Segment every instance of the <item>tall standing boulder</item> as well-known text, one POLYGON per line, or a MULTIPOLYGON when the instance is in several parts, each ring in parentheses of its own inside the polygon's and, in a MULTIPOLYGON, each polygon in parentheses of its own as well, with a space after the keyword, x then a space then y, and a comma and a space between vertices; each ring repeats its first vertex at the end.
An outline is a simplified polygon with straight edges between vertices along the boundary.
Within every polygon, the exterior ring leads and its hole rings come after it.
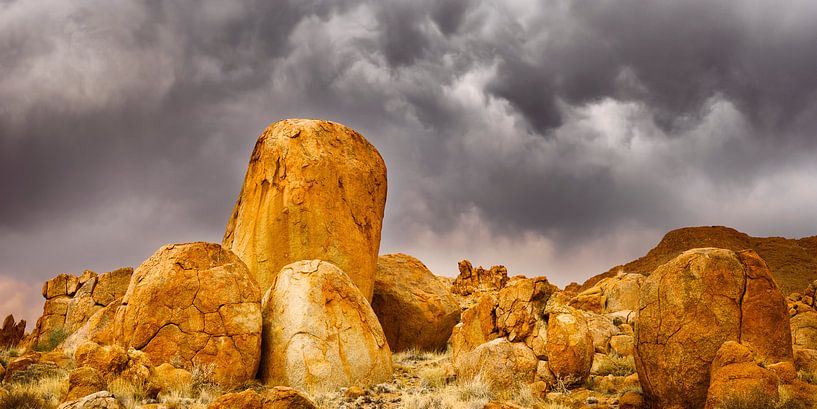
POLYGON ((379 257, 377 267, 373 299, 371 305, 380 322, 392 351, 400 351, 414 348, 422 350, 444 350, 453 328, 460 320, 460 306, 447 286, 440 280, 421 262, 415 258, 404 254, 389 254, 379 257))
POLYGON ((549 370, 567 385, 574 385, 583 383, 589 375, 593 364, 594 350, 593 337, 586 317, 579 311, 571 307, 563 305, 556 302, 550 302, 546 309, 549 316, 547 323, 547 336, 546 347, 549 370))
POLYGON ((301 119, 288 119, 273 124, 264 131, 255 145, 243 186, 226 229, 223 245, 237 254, 247 265, 263 291, 271 287, 283 266, 299 260, 318 259, 329 261, 345 271, 367 299, 371 300, 380 241, 387 186, 385 164, 377 150, 358 133, 335 122, 301 119))
POLYGON ((195 365, 212 366, 216 380, 223 385, 236 385, 254 377, 260 360, 261 328, 260 290, 243 262, 233 253, 217 244, 198 242, 163 246, 136 270, 116 315, 112 328, 116 342, 124 348, 131 347, 147 353, 153 365, 165 363, 181 364, 184 369, 191 370, 195 365))
POLYGON ((318 260, 304 260, 285 266, 263 298, 263 351, 259 377, 268 384, 283 385, 311 391, 323 391, 345 386, 374 384, 387 380, 392 374, 391 351, 378 319, 363 295, 344 272, 331 263, 318 260))
POLYGON ((655 270, 645 281, 641 289, 638 318, 635 330, 636 369, 646 396, 651 403, 660 407, 680 407, 699 408, 704 406, 710 381, 710 368, 719 348, 727 341, 736 341, 752 349, 760 361, 769 364, 793 359, 786 302, 763 261, 751 250, 736 253, 729 250, 705 248, 689 250, 655 270))

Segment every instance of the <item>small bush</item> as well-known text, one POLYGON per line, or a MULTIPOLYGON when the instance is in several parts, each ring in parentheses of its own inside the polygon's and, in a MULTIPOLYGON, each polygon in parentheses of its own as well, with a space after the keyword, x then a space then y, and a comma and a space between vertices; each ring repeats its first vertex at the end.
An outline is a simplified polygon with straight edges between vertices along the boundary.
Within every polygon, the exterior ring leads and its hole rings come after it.
POLYGON ((0 409, 41 409, 47 407, 45 402, 34 392, 26 390, 12 390, 9 394, 4 397, 0 398, 0 409))
POLYGON ((127 409, 133 409, 139 407, 145 400, 149 398, 148 387, 142 382, 135 382, 125 378, 117 378, 108 383, 108 389, 121 404, 127 409))
POLYGON ((40 340, 34 349, 39 352, 48 352, 52 351, 64 341, 70 334, 66 329, 62 328, 56 328, 49 333, 46 341, 40 340))
POLYGON ((20 356, 20 352, 18 348, 13 346, 11 347, 7 347, 0 350, 0 363, 6 368, 11 360, 12 361, 14 357, 15 358, 20 356))
POLYGON ((812 384, 817 384, 817 374, 813 372, 805 370, 799 370, 798 373, 798 378, 803 381, 812 384))
POLYGON ((747 391, 734 391, 723 398, 720 403, 716 403, 713 407, 716 409, 772 409, 776 406, 774 402, 770 402, 767 395, 757 390, 749 390, 747 391))
POLYGON ((607 375, 620 376, 627 376, 635 373, 635 366, 634 357, 628 356, 609 355, 609 360, 599 368, 598 374, 603 376, 607 375))
POLYGON ((418 371, 418 375, 422 382, 422 386, 429 388, 438 388, 446 385, 448 381, 448 377, 445 369, 440 367, 425 367, 427 368, 422 368, 418 371))
POLYGON ((461 382, 455 386, 457 395, 461 401, 479 401, 483 400, 487 401, 493 399, 493 394, 488 384, 482 381, 478 376, 473 379, 461 382))

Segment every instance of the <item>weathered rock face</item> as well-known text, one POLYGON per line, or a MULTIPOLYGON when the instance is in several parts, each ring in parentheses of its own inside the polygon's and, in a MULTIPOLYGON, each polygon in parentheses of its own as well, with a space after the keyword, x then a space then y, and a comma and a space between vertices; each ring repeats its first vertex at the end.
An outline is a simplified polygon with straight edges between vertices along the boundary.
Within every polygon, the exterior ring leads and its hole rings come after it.
POLYGON ((568 385, 580 384, 586 380, 592 367, 594 354, 594 348, 593 339, 585 316, 579 311, 571 307, 553 304, 546 310, 549 314, 547 325, 547 340, 546 347, 549 367, 552 373, 563 380, 568 385))
POLYGON ((71 401, 79 399, 91 394, 104 390, 107 386, 103 379, 101 374, 95 369, 88 367, 79 367, 70 372, 68 383, 68 392, 63 401, 71 401))
POLYGON ((455 367, 458 378, 470 379, 478 376, 495 390, 499 391, 512 389, 520 383, 530 383, 534 381, 538 360, 531 350, 522 343, 513 343, 504 338, 499 338, 479 346, 475 349, 460 356, 455 367))
POLYGON ((58 331, 68 334, 74 333, 87 323, 90 317, 123 296, 128 287, 133 270, 131 267, 119 269, 98 275, 91 271, 86 271, 80 276, 61 274, 43 284, 42 294, 46 299, 43 314, 38 320, 29 339, 30 346, 35 346, 48 339, 54 333, 58 331))
POLYGON ((635 331, 636 366, 646 398, 659 407, 703 407, 710 379, 710 365, 721 345, 727 341, 739 341, 755 351, 759 360, 769 363, 792 360, 791 338, 785 301, 762 261, 752 250, 736 253, 729 250, 707 248, 687 251, 654 271, 642 285, 639 306, 639 315, 635 331))
POLYGON ((208 405, 208 409, 317 409, 317 405, 302 393, 292 388, 279 386, 258 392, 252 389, 237 393, 229 393, 221 396, 208 405))
POLYGON ((260 357, 261 329, 260 293, 257 285, 244 264, 236 255, 217 244, 199 242, 163 246, 135 271, 129 287, 116 314, 113 329, 115 342, 126 348, 131 347, 147 353, 154 365, 178 361, 188 371, 195 365, 213 365, 215 380, 226 385, 235 385, 254 377, 260 357))
POLYGON ((25 334, 26 320, 20 320, 20 322, 16 323, 13 315, 8 315, 5 319, 1 328, 0 329, 0 347, 8 347, 15 346, 21 342, 25 334))
POLYGON ((518 280, 500 290, 497 296, 497 305, 495 310, 496 326, 501 336, 506 336, 509 341, 523 340, 533 333, 537 322, 543 319, 542 314, 545 306, 551 295, 558 291, 557 287, 549 283, 545 277, 537 277, 529 279, 518 280))
POLYGON ((710 409, 725 407, 731 407, 740 401, 746 402, 749 398, 758 407, 774 407, 779 399, 778 388, 778 377, 770 370, 762 367, 754 362, 752 352, 745 346, 733 341, 728 341, 719 348, 711 365, 710 384, 707 394, 706 404, 705 408, 710 409))
POLYGON ((504 266, 494 266, 487 270, 482 267, 474 268, 468 260, 463 260, 458 263, 459 273, 458 277, 453 281, 452 290, 455 294, 468 295, 478 292, 493 291, 503 288, 509 280, 507 270, 504 266))
POLYGON ((453 328, 460 320, 460 306, 446 285, 432 274, 425 265, 415 258, 404 254, 390 254, 379 257, 377 267, 373 299, 371 305, 380 322, 392 351, 400 351, 413 348, 423 350, 444 350, 453 328))
POLYGON ((645 278, 643 274, 629 273, 621 273, 617 275, 603 279, 591 287, 581 292, 571 299, 570 304, 573 307, 601 314, 613 313, 621 311, 628 311, 637 310, 639 300, 640 288, 645 278))
POLYGON ((336 266, 328 262, 317 260, 306 260, 290 264, 278 272, 274 285, 265 295, 263 301, 263 354, 258 376, 268 384, 286 385, 312 391, 327 390, 344 386, 373 384, 388 379, 392 374, 391 352, 385 336, 376 316, 363 295, 346 274, 336 266))
POLYGON ((371 300, 387 190, 386 167, 377 150, 355 131, 333 122, 301 119, 290 119, 274 123, 262 133, 252 154, 243 187, 227 227, 223 243, 245 262, 263 291, 271 287, 278 272, 286 265, 299 260, 318 259, 329 261, 345 271, 367 299, 371 300))
POLYGON ((450 340, 452 352, 452 360, 456 363, 460 354, 468 352, 473 350, 482 344, 499 337, 499 333, 496 327, 496 320, 495 311, 497 300, 495 296, 489 294, 482 297, 479 303, 463 312, 461 318, 461 322, 454 327, 450 340))
POLYGON ((801 312, 791 318, 791 334, 794 347, 798 348, 817 349, 817 311, 810 310, 801 312))

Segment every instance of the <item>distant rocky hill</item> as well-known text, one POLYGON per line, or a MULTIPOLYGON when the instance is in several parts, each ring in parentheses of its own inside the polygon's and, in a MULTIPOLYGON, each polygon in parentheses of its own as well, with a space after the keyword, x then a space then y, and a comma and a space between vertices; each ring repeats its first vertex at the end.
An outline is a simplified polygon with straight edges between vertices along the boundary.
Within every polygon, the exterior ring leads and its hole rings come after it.
POLYGON ((573 290, 583 291, 591 287, 603 278, 615 276, 620 271, 649 275, 653 270, 671 260, 683 252, 692 248, 713 247, 727 249, 735 251, 747 249, 752 249, 764 259, 781 289, 786 294, 803 290, 817 278, 817 235, 799 239, 790 239, 779 237, 753 237, 729 227, 719 226, 703 226, 683 228, 668 232, 659 243, 644 256, 628 263, 614 267, 604 273, 592 277, 579 287, 571 286, 573 290))

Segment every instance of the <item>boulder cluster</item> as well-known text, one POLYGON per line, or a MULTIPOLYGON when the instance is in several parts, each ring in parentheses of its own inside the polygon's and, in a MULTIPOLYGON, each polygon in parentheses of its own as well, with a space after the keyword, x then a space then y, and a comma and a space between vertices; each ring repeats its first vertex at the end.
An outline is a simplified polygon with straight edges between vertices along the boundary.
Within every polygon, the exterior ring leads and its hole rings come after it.
MULTIPOLYGON (((505 266, 475 267, 467 260, 459 261, 459 275, 452 280, 436 276, 418 259, 402 253, 378 255, 387 188, 385 164, 376 149, 355 131, 333 122, 297 119, 273 123, 259 137, 222 243, 193 242, 164 245, 135 269, 124 268, 105 273, 61 274, 43 284, 44 309, 31 333, 24 337, 25 322, 8 317, 0 330, 0 347, 21 345, 24 353, 0 364, 0 379, 17 383, 70 366, 60 408, 122 408, 119 384, 137 385, 148 399, 168 394, 184 385, 214 384, 230 392, 209 401, 209 408, 316 408, 310 395, 340 390, 360 404, 373 389, 393 393, 389 387, 405 370, 391 354, 441 356, 438 377, 423 380, 424 388, 452 380, 483 382, 492 397, 530 395, 528 402, 548 402, 576 407, 641 408, 685 408, 784 407, 787 401, 817 408, 817 389, 802 373, 817 374, 817 281, 786 298, 765 261, 753 251, 702 247, 674 252, 688 243, 665 239, 668 250, 561 290, 542 277, 509 276, 505 266)), ((514 403, 491 401, 484 408, 518 408, 514 403)), ((422 407, 450 407, 432 402, 422 407)))

